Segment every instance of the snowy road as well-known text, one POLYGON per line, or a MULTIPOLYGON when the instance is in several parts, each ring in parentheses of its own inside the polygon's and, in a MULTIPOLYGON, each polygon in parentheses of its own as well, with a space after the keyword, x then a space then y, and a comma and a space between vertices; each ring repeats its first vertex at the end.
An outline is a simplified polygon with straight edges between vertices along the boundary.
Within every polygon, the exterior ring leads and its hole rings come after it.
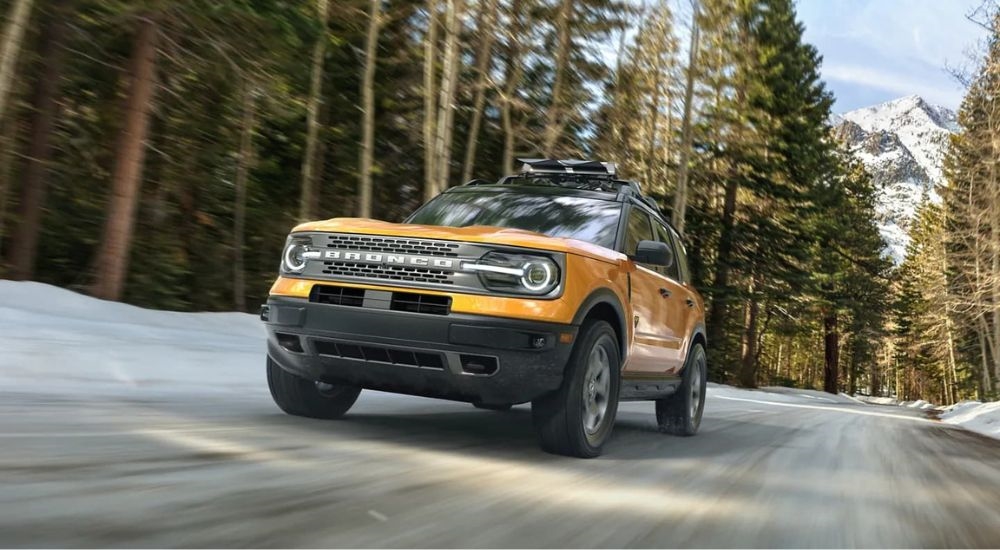
POLYGON ((1000 446, 992 440, 925 421, 898 409, 826 402, 813 398, 720 389, 713 390, 702 434, 685 440, 656 433, 649 404, 626 404, 604 458, 588 461, 547 456, 536 449, 526 406, 505 414, 476 410, 466 405, 367 392, 346 421, 326 422, 285 417, 261 394, 178 393, 110 400, 59 395, 0 393, 0 542, 5 546, 502 546, 930 546, 995 546, 1000 543, 1000 446))
POLYGON ((656 433, 651 403, 625 403, 604 456, 591 461, 550 456, 537 450, 526 405, 507 413, 481 411, 464 404, 365 392, 345 420, 329 422, 287 417, 272 404, 265 388, 260 326, 249 316, 164 314, 104 303, 48 287, 0 282, 0 547, 282 546, 555 547, 631 546, 924 547, 1000 546, 1000 442, 931 421, 908 409, 865 405, 825 394, 792 390, 750 391, 712 387, 701 434, 689 439, 656 433))

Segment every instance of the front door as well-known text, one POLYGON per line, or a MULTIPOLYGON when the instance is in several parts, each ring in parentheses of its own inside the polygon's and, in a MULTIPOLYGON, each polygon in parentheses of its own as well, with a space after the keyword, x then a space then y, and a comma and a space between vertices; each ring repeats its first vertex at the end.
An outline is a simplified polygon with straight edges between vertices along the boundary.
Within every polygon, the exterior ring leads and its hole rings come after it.
MULTIPOLYGON (((634 341, 625 370, 626 375, 634 377, 661 377, 675 370, 679 344, 667 324, 668 302, 672 294, 667 279, 657 272, 657 266, 640 264, 633 261, 630 275, 631 291, 630 296, 634 341)), ((643 210, 633 206, 630 211, 626 232, 625 253, 634 258, 638 242, 642 240, 656 240, 650 216, 643 210)))
POLYGON ((682 281, 680 265, 675 243, 671 238, 669 229, 664 225, 654 220, 654 230, 658 241, 668 244, 672 251, 672 264, 665 266, 658 266, 657 271, 661 287, 667 291, 662 304, 662 323, 667 345, 664 349, 664 367, 667 374, 678 375, 684 366, 688 342, 686 338, 689 333, 691 312, 695 302, 693 293, 682 281))

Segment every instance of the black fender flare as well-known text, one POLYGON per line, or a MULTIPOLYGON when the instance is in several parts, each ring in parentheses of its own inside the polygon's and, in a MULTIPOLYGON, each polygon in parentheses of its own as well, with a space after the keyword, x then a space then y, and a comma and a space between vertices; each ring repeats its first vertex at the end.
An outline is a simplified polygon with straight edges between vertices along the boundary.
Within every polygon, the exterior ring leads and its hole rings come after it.
POLYGON ((700 341, 705 349, 707 355, 707 338, 705 324, 704 322, 699 322, 693 328, 689 345, 681 373, 682 376, 686 375, 687 368, 694 345, 700 341))
POLYGON ((573 320, 573 325, 580 326, 589 313, 597 306, 604 304, 609 306, 615 311, 617 319, 617 326, 618 332, 621 336, 620 347, 622 365, 625 364, 628 353, 628 333, 627 317, 625 309, 617 295, 611 290, 607 288, 601 288, 592 292, 581 304, 578 308, 573 320))
POLYGON ((692 331, 691 338, 691 348, 699 339, 699 335, 703 346, 707 349, 708 344, 707 339, 707 331, 704 322, 698 322, 694 327, 692 331))

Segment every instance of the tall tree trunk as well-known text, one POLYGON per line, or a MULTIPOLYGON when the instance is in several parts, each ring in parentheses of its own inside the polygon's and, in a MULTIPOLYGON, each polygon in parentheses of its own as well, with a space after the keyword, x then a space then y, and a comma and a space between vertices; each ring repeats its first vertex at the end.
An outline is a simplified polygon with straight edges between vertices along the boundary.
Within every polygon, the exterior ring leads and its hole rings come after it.
POLYGON ((745 309, 744 328, 741 339, 741 361, 739 379, 741 386, 752 388, 757 386, 757 333, 760 305, 755 292, 753 276, 748 291, 749 297, 745 309))
MULTIPOLYGON (((15 148, 17 139, 18 121, 16 116, 9 116, 0 120, 0 245, 4 242, 3 238, 6 233, 7 208, 11 183, 13 179, 13 168, 15 156, 15 148)), ((4 251, 0 249, 0 259, 4 251)))
MULTIPOLYGON (((856 349, 851 355, 850 364, 848 372, 848 389, 849 395, 854 396, 857 392, 857 379, 860 372, 860 366, 859 355, 856 349)), ((859 338, 859 335, 855 334, 852 338, 859 338)))
POLYGON ((679 155, 677 185, 673 203, 672 218, 672 223, 680 234, 684 235, 687 200, 687 188, 689 176, 689 167, 692 144, 692 117, 694 84, 698 69, 698 56, 700 44, 699 0, 692 0, 692 25, 689 49, 689 59, 687 69, 681 129, 681 142, 679 155))
POLYGON ((41 33, 39 55, 43 63, 43 70, 36 81, 32 97, 33 114, 30 141, 23 174, 21 195, 18 212, 19 223, 12 235, 9 257, 10 268, 9 277, 15 280, 31 279, 34 274, 35 259, 47 184, 46 175, 51 157, 51 139, 59 108, 56 98, 64 59, 64 46, 67 20, 66 8, 69 0, 52 0, 52 16, 46 23, 41 33))
POLYGON ((233 236, 234 259, 233 263, 234 273, 234 306, 239 311, 246 311, 246 299, 244 257, 245 228, 247 185, 249 173, 254 159, 253 138, 255 130, 256 107, 255 103, 256 87, 252 79, 246 77, 243 101, 243 109, 241 125, 241 138, 235 177, 234 227, 233 236))
POLYGON ((437 45, 437 36, 438 0, 428 0, 427 4, 428 16, 428 28, 425 36, 423 68, 424 116, 423 128, 424 164, 424 198, 425 202, 433 198, 437 193, 437 176, 435 146, 437 109, 436 72, 435 68, 437 45))
POLYGON ((95 297, 111 300, 118 300, 123 290, 127 268, 136 206, 138 201, 141 177, 145 158, 146 140, 155 90, 158 26, 155 20, 148 16, 143 16, 138 25, 127 77, 129 81, 123 124, 118 141, 115 166, 112 176, 110 202, 108 208, 95 266, 95 279, 91 291, 95 297))
POLYGON ((329 39, 327 26, 329 15, 328 0, 317 0, 316 8, 318 18, 321 24, 321 31, 313 47, 311 66, 311 76, 309 96, 307 103, 307 127, 306 144, 302 167, 299 215, 299 221, 307 221, 314 218, 317 192, 317 182, 319 173, 316 169, 317 158, 320 147, 319 133, 320 127, 319 116, 323 100, 323 86, 325 70, 325 60, 327 44, 329 39))
MULTIPOLYGON (((990 371, 987 358, 988 352, 987 348, 986 333, 984 327, 985 323, 982 323, 977 329, 977 335, 980 347, 981 365, 982 370, 980 383, 982 391, 981 397, 992 393, 992 385, 990 377, 990 371)), ((978 320, 982 321, 981 315, 978 320)))
POLYGON ((498 0, 486 0, 483 5, 483 24, 479 34, 483 37, 477 55, 475 96, 471 121, 466 143, 461 182, 466 182, 471 179, 474 167, 480 129, 485 103, 493 45, 495 34, 494 30, 498 0))
POLYGON ((644 171, 643 184, 656 193, 661 193, 665 190, 659 187, 665 184, 664 180, 655 176, 655 166, 659 165, 657 152, 659 130, 662 113, 661 103, 664 99, 669 106, 669 99, 662 89, 663 54, 660 47, 662 43, 662 38, 657 45, 652 47, 655 58, 653 69, 654 76, 651 110, 646 140, 645 153, 642 163, 644 171))
POLYGON ((7 23, 4 27, 4 32, 0 46, 0 120, 4 116, 8 99, 13 83, 19 54, 22 46, 25 33, 33 6, 33 0, 14 0, 8 12, 7 23))
POLYGON ((878 396, 882 395, 881 380, 881 370, 882 372, 881 360, 877 361, 873 361, 870 365, 868 370, 869 380, 869 391, 872 396, 878 396))
MULTIPOLYGON (((729 177, 725 184, 725 194, 723 206, 721 234, 715 263, 712 301, 707 326, 707 339, 716 349, 720 349, 725 332, 725 328, 731 296, 729 279, 735 239, 734 233, 736 204, 739 185, 735 177, 729 177)), ((718 361, 713 360, 709 365, 717 365, 718 361)))
POLYGON ((838 314, 834 306, 830 306, 823 318, 824 326, 824 391, 828 393, 835 394, 839 392, 838 386, 839 374, 839 337, 838 314))
POLYGON ((464 0, 447 0, 445 19, 445 48, 442 62, 443 66, 438 106, 438 119, 436 125, 435 154, 435 165, 437 172, 435 183, 438 190, 445 189, 449 186, 455 103, 455 96, 458 78, 459 46, 458 41, 464 0))
POLYGON ((784 341, 779 341, 776 363, 775 372, 775 378, 780 378, 781 376, 784 345, 784 341))
POLYGON ((626 49, 626 41, 629 28, 622 28, 619 34, 615 63, 611 105, 615 107, 609 111, 610 135, 610 145, 606 147, 609 157, 614 152, 625 150, 623 120, 622 111, 624 110, 621 106, 623 97, 622 90, 622 75, 623 61, 627 54, 626 49))
POLYGON ((571 21, 574 8, 574 0, 562 0, 559 10, 556 23, 557 42, 556 69, 552 90, 551 102, 547 111, 544 131, 543 152, 546 157, 552 157, 555 153, 555 147, 562 133, 565 122, 563 114, 562 99, 566 76, 569 70, 569 61, 571 42, 571 21))
POLYGON ((501 103, 501 118, 504 136, 503 157, 501 173, 506 174, 514 171, 514 157, 517 137, 515 131, 513 120, 513 98, 517 91, 523 75, 523 63, 521 62, 520 31, 522 27, 521 11, 523 6, 522 0, 513 0, 510 9, 509 49, 507 53, 504 74, 505 83, 502 94, 501 103))
POLYGON ((364 218, 370 218, 372 214, 372 184, 371 175, 373 159, 374 137, 374 82, 377 60, 377 52, 381 15, 381 0, 371 0, 367 34, 363 75, 361 87, 362 105, 362 143, 360 157, 358 197, 359 195, 358 216, 364 218))

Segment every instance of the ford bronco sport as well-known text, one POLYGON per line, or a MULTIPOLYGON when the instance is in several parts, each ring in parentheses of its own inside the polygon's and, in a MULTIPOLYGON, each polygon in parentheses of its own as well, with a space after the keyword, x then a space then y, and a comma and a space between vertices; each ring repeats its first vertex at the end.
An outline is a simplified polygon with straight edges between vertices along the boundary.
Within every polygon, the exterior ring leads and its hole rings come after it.
POLYGON ((280 273, 260 314, 268 329, 267 376, 274 402, 289 415, 334 419, 348 412, 363 388, 470 402, 479 408, 504 410, 529 401, 541 448, 553 453, 584 457, 598 456, 612 429, 619 400, 654 400, 657 423, 664 432, 693 436, 702 420, 706 382, 704 303, 690 282, 684 247, 675 231, 635 183, 616 179, 614 164, 586 161, 525 160, 523 172, 493 183, 477 180, 441 193, 400 224, 351 217, 302 224, 294 228, 283 251, 280 273))

